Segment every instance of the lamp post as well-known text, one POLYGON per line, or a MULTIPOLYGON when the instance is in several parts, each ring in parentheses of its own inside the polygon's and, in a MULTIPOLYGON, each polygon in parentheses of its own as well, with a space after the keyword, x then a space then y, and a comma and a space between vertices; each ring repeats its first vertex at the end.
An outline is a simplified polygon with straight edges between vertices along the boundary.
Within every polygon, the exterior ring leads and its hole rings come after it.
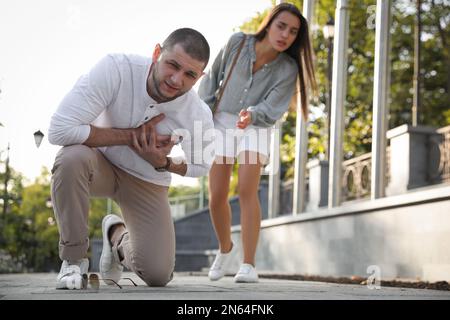
POLYGON ((330 140, 330 130, 331 108, 332 82, 332 59, 334 31, 334 21, 331 17, 323 28, 323 33, 324 37, 327 41, 328 50, 327 57, 327 83, 326 106, 326 113, 327 115, 326 128, 328 139, 327 137, 326 159, 329 160, 330 140))
POLYGON ((2 224, 6 224, 6 217, 8 206, 9 195, 8 194, 8 185, 10 176, 9 157, 10 145, 9 142, 6 151, 5 169, 4 184, 3 203, 2 220, 2 224))
POLYGON ((206 194, 206 190, 205 186, 206 178, 207 177, 203 176, 199 178, 200 186, 199 203, 198 209, 202 209, 204 208, 206 203, 205 204, 206 194))
MULTIPOLYGON (((34 272, 36 270, 37 260, 37 241, 36 237, 37 233, 37 229, 36 224, 37 226, 36 220, 37 208, 33 206, 32 209, 32 227, 33 225, 32 230, 33 239, 32 237, 33 245, 32 266, 34 272)), ((44 135, 44 134, 39 130, 33 133, 36 147, 39 148, 42 142, 44 135)))
POLYGON ((421 12, 421 0, 416 0, 416 18, 415 22, 414 43, 414 63, 413 86, 413 95, 412 118, 412 125, 417 126, 420 121, 421 95, 420 97, 421 85, 421 74, 420 70, 421 48, 420 39, 422 31, 421 12))
MULTIPOLYGON (((4 188, 2 198, 3 198, 2 213, 0 217, 0 244, 3 248, 4 241, 5 243, 4 233, 4 229, 6 225, 6 215, 8 207, 8 199, 9 201, 8 188, 7 190, 9 179, 10 174, 9 161, 9 154, 10 146, 9 141, 7 147, 6 152, 5 169, 4 178, 4 182, 3 180, 4 188)), ((1 123, 0 122, 0 127, 4 127, 5 126, 1 123)), ((3 152, 1 150, 0 154, 3 152)), ((1 94, 1 90, 0 88, 0 92, 1 94)))

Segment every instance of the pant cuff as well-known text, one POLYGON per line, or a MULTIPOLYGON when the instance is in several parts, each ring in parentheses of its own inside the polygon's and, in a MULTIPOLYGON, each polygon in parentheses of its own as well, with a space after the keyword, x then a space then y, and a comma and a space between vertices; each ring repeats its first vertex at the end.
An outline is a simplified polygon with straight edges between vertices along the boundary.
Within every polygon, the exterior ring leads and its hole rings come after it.
POLYGON ((86 241, 82 243, 78 244, 71 245, 63 244, 59 243, 59 255, 62 261, 63 260, 79 260, 84 258, 87 256, 87 252, 89 247, 89 239, 86 239, 86 241))

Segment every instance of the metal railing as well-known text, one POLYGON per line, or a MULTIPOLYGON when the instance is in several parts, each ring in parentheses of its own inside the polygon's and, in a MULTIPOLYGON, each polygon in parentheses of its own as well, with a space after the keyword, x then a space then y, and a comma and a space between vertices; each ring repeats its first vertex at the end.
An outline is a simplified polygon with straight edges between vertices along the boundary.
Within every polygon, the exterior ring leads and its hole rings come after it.
MULTIPOLYGON (((190 195, 187 195, 172 197, 169 198, 169 203, 171 207, 172 217, 175 219, 183 217, 191 213, 196 211, 200 208, 201 198, 200 194, 194 194, 190 195)), ((203 205, 207 205, 207 199, 205 199, 206 203, 203 205)))
MULTIPOLYGON (((342 183, 343 193, 343 201, 348 201, 366 198, 370 196, 371 176, 371 153, 367 153, 360 156, 343 162, 343 179, 342 183)), ((438 134, 430 138, 428 148, 429 155, 428 180, 428 184, 450 183, 450 125, 436 130, 438 134)), ((390 147, 388 146, 386 150, 386 187, 389 183, 390 179, 390 147)))
MULTIPOLYGON (((342 163, 343 176, 342 183, 343 192, 342 193, 343 201, 351 201, 370 197, 371 187, 371 163, 372 165, 371 153, 367 153, 360 156, 347 160, 342 163)), ((435 131, 440 134, 430 140, 429 149, 433 148, 438 149, 438 152, 429 152, 437 155, 437 159, 431 159, 430 162, 436 161, 439 164, 429 166, 429 184, 444 183, 450 183, 450 126, 446 126, 435 131)), ((175 216, 184 216, 199 209, 200 197, 198 194, 168 198, 175 216)), ((292 202, 293 180, 282 182, 280 196, 280 214, 290 214, 292 210, 292 202)), ((385 171, 386 177, 385 182, 386 186, 390 183, 390 145, 386 149, 386 166, 385 171)), ((207 207, 207 199, 205 204, 207 207)))
MULTIPOLYGON (((365 198, 370 196, 371 188, 371 170, 372 160, 371 153, 366 153, 362 155, 342 162, 343 174, 343 178, 342 182, 343 194, 342 192, 343 201, 347 201, 365 198)), ((386 149, 386 163, 385 174, 386 172, 385 186, 388 185, 390 178, 390 148, 389 145, 386 149)))

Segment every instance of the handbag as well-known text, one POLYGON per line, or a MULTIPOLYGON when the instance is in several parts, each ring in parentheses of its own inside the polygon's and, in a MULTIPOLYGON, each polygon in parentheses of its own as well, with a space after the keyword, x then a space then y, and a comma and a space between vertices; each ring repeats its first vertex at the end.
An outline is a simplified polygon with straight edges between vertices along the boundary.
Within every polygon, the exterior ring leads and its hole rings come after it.
POLYGON ((225 80, 220 86, 215 95, 216 99, 212 109, 212 113, 215 114, 217 110, 224 92, 226 86, 231 75, 235 65, 239 57, 241 51, 243 47, 246 40, 246 36, 241 42, 236 55, 233 61, 229 72, 225 80))

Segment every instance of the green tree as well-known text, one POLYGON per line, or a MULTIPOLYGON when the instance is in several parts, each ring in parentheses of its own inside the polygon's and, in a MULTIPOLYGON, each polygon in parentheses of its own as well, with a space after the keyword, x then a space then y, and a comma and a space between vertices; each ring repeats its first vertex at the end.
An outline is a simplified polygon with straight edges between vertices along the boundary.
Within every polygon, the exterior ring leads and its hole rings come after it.
MULTIPOLYGON (((421 18, 422 22, 421 53, 421 73, 422 77, 421 100, 419 111, 419 124, 440 127, 450 124, 450 114, 449 110, 450 92, 450 0, 429 0, 423 1, 421 18)), ((411 109, 413 96, 412 83, 414 64, 414 41, 415 1, 407 0, 395 1, 393 9, 391 66, 392 66, 391 79, 390 128, 406 123, 411 123, 411 109)))
MULTIPOLYGON (((20 270, 21 253, 17 244, 14 239, 17 235, 16 229, 12 227, 18 219, 17 213, 19 212, 22 199, 23 183, 22 185, 23 178, 21 174, 17 172, 11 167, 9 170, 9 177, 7 198, 8 204, 6 213, 2 214, 0 226, 0 273, 5 272, 15 272, 20 270)), ((2 181, 1 188, 1 195, 4 195, 5 170, 4 169, 0 175, 0 180, 2 181)))
POLYGON ((49 195, 49 185, 45 183, 46 178, 48 175, 48 170, 43 170, 41 176, 31 185, 23 187, 21 179, 13 180, 13 189, 20 189, 20 195, 17 201, 10 204, 10 209, 5 218, 6 224, 4 229, 5 241, 5 250, 11 259, 10 266, 6 271, 35 271, 52 268, 52 259, 57 249, 57 230, 54 221, 51 209, 48 205, 49 195))

